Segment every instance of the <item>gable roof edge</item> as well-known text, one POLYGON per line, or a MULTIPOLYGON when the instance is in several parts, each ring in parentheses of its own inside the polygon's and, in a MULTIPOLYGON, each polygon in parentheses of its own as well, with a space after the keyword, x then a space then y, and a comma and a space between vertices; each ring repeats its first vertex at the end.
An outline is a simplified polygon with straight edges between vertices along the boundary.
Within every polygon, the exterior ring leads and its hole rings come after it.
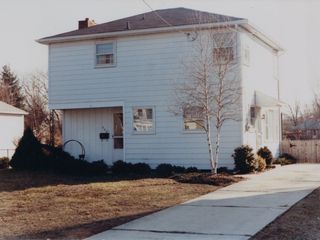
POLYGON ((169 32, 188 30, 192 30, 196 28, 199 29, 204 29, 213 27, 218 26, 216 27, 220 26, 241 25, 249 22, 245 19, 241 20, 231 21, 226 22, 212 23, 200 24, 196 25, 194 24, 190 25, 174 26, 154 28, 135 30, 122 31, 102 33, 95 34, 91 34, 75 36, 60 37, 50 38, 42 38, 35 41, 39 43, 47 45, 54 43, 60 43, 78 41, 92 40, 102 38, 110 38, 115 37, 130 36, 147 34, 151 34, 169 32))
POLYGON ((255 26, 253 26, 250 22, 250 25, 248 21, 245 23, 240 24, 240 25, 247 33, 251 34, 257 38, 263 43, 271 48, 276 52, 281 52, 285 51, 283 47, 273 40, 268 36, 260 30, 255 26))

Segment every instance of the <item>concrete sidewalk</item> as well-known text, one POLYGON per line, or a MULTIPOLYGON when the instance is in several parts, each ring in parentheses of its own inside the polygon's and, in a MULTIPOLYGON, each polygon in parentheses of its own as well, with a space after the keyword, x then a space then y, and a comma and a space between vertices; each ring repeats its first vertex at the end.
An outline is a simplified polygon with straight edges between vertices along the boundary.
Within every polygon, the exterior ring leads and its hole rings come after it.
POLYGON ((219 239, 223 240, 244 239, 248 239, 281 214, 286 211, 294 204, 309 194, 315 189, 320 186, 320 164, 297 164, 278 168, 258 175, 249 175, 248 180, 243 181, 192 200, 119 226, 113 229, 93 236, 88 239, 93 240, 139 240, 172 240, 206 240, 219 239))

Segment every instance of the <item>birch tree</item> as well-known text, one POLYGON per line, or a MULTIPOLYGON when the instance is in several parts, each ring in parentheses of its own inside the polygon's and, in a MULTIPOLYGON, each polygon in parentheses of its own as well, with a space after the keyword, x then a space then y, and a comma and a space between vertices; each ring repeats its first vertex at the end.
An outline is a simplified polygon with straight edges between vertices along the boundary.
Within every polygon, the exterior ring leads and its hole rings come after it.
POLYGON ((219 162, 219 158, 222 126, 229 120, 239 120, 241 117, 241 111, 239 106, 241 87, 239 80, 238 60, 236 51, 237 47, 237 30, 232 26, 215 27, 209 29, 201 30, 197 30, 191 35, 196 36, 193 40, 191 53, 186 62, 184 60, 183 65, 186 70, 186 80, 179 84, 175 88, 175 101, 174 114, 182 114, 184 118, 190 112, 196 116, 193 120, 191 117, 188 121, 194 121, 195 124, 202 128, 205 133, 208 149, 210 164, 212 172, 216 174, 219 162))

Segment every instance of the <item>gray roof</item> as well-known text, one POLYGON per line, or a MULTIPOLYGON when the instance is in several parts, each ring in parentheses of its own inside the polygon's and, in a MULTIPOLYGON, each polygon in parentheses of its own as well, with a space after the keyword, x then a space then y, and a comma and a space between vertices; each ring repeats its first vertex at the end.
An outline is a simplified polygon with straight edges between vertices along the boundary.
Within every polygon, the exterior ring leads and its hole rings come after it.
POLYGON ((315 130, 320 129, 320 119, 306 119, 305 121, 301 123, 294 127, 295 130, 315 130))
POLYGON ((8 104, 4 102, 0 101, 0 114, 5 114, 22 115, 27 115, 28 113, 20 109, 8 104))
POLYGON ((66 37, 86 35, 94 34, 115 32, 135 30, 139 30, 155 28, 159 28, 173 26, 178 26, 200 24, 211 23, 228 22, 232 21, 243 20, 242 18, 233 17, 229 16, 216 14, 207 12, 184 8, 174 8, 168 9, 157 10, 113 21, 109 22, 78 30, 68 32, 44 38, 41 40, 60 37, 66 37))

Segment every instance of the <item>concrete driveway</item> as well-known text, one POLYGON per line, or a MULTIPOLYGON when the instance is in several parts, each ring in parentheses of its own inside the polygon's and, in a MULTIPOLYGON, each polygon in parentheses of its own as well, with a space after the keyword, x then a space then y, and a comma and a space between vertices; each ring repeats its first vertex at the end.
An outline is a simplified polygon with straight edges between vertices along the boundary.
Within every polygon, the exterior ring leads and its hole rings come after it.
POLYGON ((89 238, 91 240, 144 240, 148 239, 153 240, 207 240, 217 239, 221 240, 248 239, 281 214, 288 210, 294 204, 309 194, 315 189, 320 186, 320 164, 297 164, 278 168, 261 174, 253 175, 249 175, 247 180, 232 185, 184 203, 141 218, 114 228, 114 229, 95 235, 89 238))

